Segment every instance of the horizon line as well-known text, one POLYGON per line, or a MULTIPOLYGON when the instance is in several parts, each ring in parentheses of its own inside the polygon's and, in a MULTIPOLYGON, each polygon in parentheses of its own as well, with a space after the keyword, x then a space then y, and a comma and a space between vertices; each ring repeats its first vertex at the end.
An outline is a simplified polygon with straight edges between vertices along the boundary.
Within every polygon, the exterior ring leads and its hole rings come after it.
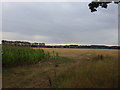
MULTIPOLYGON (((117 45, 113 44, 94 44, 96 43, 92 44, 88 44, 84 43, 85 44, 81 43, 82 44, 78 43, 48 43, 35 41, 23 40, 5 40, 8 41, 24 41, 22 42, 26 41, 24 42, 37 43, 45 43, 45 45, 62 45, 60 46, 65 45, 89 45, 87 46, 92 45, 98 45, 111 46, 120 46, 120 45, 116 44, 117 45)), ((2 43, 2 39, 0 43, 1 45, 2 43)), ((4 40, 4 39, 3 38, 3 40, 4 40)))
POLYGON ((62 45, 60 46, 67 45, 87 45, 88 46, 93 45, 97 45, 110 46, 120 46, 120 45, 116 45, 108 44, 83 44, 73 43, 61 44, 63 43, 59 44, 55 43, 57 44, 44 44, 47 45, 57 45, 55 46, 59 45, 57 46, 62 45))

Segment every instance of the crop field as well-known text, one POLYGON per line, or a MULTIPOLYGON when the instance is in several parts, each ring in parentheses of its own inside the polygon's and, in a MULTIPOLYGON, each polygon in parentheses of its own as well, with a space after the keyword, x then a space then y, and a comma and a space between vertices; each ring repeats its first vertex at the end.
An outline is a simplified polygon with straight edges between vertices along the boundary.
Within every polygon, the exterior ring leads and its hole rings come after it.
POLYGON ((51 56, 49 52, 47 52, 45 53, 43 49, 38 49, 38 50, 27 47, 12 46, 2 46, 2 52, 3 50, 2 55, 2 62, 3 66, 16 65, 27 63, 26 64, 32 63, 36 63, 44 59, 47 59, 45 60, 53 58, 59 55, 57 54, 59 53, 52 52, 54 55, 51 56))
MULTIPOLYGON (((2 75, 3 81, 3 88, 113 88, 118 87, 118 62, 118 50, 108 49, 84 49, 56 48, 35 48, 30 50, 37 51, 33 53, 35 53, 42 50, 42 53, 44 50, 44 54, 47 54, 49 51, 49 56, 53 58, 43 58, 38 62, 35 64, 26 65, 22 66, 21 65, 15 66, 9 68, 7 67, 3 67, 3 77, 2 75)), ((29 60, 30 56, 29 58, 25 57, 24 60, 29 60)), ((5 57, 1 60, 5 60, 6 57, 5 57)), ((29 50, 27 53, 31 53, 29 50)), ((19 60, 15 59, 17 63, 17 61, 19 60)), ((10 59, 13 60, 14 62, 14 59, 10 59)))

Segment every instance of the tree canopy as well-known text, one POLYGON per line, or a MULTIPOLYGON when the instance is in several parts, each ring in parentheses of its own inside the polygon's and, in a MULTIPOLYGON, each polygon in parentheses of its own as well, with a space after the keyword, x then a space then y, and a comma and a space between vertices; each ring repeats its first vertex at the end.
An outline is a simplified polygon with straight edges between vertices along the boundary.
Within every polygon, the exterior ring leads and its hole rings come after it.
MULTIPOLYGON (((112 1, 107 2, 96 1, 92 1, 92 2, 88 4, 89 8, 91 11, 92 12, 98 11, 97 10, 97 9, 100 5, 101 7, 102 8, 107 8, 109 3, 112 3, 112 1)), ((118 4, 120 1, 113 1, 115 4, 118 4)))

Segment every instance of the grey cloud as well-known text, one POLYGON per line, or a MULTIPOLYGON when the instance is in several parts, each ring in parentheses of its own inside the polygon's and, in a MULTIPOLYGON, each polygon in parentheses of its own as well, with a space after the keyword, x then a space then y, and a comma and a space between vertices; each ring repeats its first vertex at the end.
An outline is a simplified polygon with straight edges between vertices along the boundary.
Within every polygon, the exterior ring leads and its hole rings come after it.
MULTIPOLYGON (((34 36, 42 36, 47 37, 49 38, 39 39, 32 39, 27 37, 21 38, 27 40, 37 40, 38 42, 42 41, 46 43, 73 43, 71 42, 78 43, 84 43, 109 44, 117 44, 117 39, 116 41, 117 35, 117 29, 118 31, 117 24, 117 12, 117 5, 111 4, 109 5, 108 9, 103 9, 99 8, 98 12, 92 13, 90 12, 88 8, 88 3, 83 2, 85 3, 4 3, 3 6, 3 32, 17 33, 22 35, 22 34, 33 37, 34 36), (111 37, 115 37, 113 38, 111 40, 111 37)), ((12 39, 21 39, 16 36, 11 38, 12 39)))

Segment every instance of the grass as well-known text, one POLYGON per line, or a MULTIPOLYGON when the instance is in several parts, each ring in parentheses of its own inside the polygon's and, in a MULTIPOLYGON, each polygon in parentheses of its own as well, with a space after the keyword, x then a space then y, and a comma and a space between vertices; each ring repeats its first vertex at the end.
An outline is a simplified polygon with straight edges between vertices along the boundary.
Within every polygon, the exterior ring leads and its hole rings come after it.
MULTIPOLYGON (((42 62, 28 66, 21 66, 9 68, 3 68, 3 88, 16 88, 14 87, 21 88, 109 88, 118 87, 118 50, 100 49, 67 49, 51 48, 43 48, 43 49, 45 53, 49 52, 49 53, 53 58, 49 60, 44 60, 44 62, 42 62), (54 57, 58 55, 54 52, 58 52, 59 53, 58 57, 54 57), (102 60, 100 57, 102 54, 102 60), (51 81, 51 86, 50 84, 51 81)), ((37 49, 35 48, 35 50, 39 50, 37 49)))
POLYGON ((44 52, 44 50, 42 49, 34 49, 27 47, 13 46, 2 46, 2 62, 3 66, 4 66, 8 65, 7 66, 11 65, 26 64, 24 63, 29 64, 30 64, 38 62, 44 59, 45 60, 49 60, 49 59, 58 57, 58 52, 56 57, 56 55, 52 55, 48 52, 44 52))
MULTIPOLYGON (((7 68, 3 68, 3 78, 2 76, 3 83, 2 81, 3 85, 3 88, 34 88, 32 87, 39 88, 44 88, 42 87, 50 88, 48 78, 49 76, 51 79, 53 81, 54 78, 55 80, 55 71, 57 76, 64 68, 65 67, 68 65, 70 65, 70 63, 75 63, 70 59, 62 57, 59 58, 55 60, 47 60, 36 64, 30 65, 22 66, 7 68), (58 67, 55 66, 57 63, 58 67)), ((51 83, 54 84, 52 83, 54 82, 51 83)))
POLYGON ((67 88, 111 88, 118 87, 118 75, 117 66, 117 62, 111 59, 111 60, 106 58, 104 61, 100 60, 96 61, 85 61, 80 64, 77 64, 69 69, 68 71, 68 69, 59 76, 58 77, 55 81, 55 83, 54 87, 57 88, 62 88, 60 87, 67 88))

